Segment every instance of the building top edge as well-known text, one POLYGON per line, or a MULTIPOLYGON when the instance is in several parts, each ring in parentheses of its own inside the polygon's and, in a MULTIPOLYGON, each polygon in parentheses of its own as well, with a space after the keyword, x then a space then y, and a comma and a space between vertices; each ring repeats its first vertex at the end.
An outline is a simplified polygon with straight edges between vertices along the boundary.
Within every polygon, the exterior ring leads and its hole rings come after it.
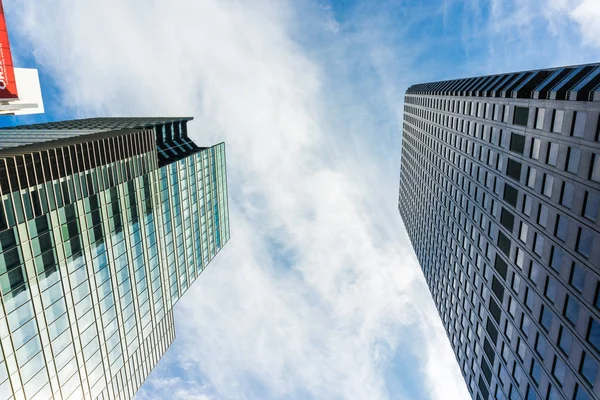
POLYGON ((496 74, 482 75, 414 84, 407 88, 406 95, 414 94, 429 95, 482 97, 517 98, 526 98, 560 100, 595 101, 600 101, 600 62, 593 63, 520 71, 496 74), (495 77, 502 77, 502 79, 489 79, 495 77))

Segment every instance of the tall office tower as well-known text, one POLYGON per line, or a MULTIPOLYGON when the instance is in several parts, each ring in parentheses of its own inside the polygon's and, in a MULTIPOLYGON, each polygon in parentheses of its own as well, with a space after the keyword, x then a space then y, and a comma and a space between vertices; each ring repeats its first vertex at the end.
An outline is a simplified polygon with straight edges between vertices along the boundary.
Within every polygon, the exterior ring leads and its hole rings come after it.
POLYGON ((25 126, 0 130, 0 284, 2 312, 0 318, 0 399, 131 399, 174 339, 173 306, 229 239, 228 208, 224 144, 206 148, 197 147, 189 138, 186 125, 190 118, 98 118, 25 126))
POLYGON ((504 74, 414 85, 406 91, 399 203, 400 212, 469 390, 474 399, 600 399, 600 299, 598 294, 600 277, 600 64, 504 74))

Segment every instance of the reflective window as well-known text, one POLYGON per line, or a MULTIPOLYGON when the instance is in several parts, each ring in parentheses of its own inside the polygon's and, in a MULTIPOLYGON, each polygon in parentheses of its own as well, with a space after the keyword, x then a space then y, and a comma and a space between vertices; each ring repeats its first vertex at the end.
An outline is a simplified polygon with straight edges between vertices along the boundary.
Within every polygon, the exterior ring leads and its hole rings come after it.
POLYGON ((572 206, 574 191, 574 187, 571 183, 563 182, 561 190, 560 200, 560 204, 568 208, 571 208, 572 206))
POLYGON ((543 236, 539 235, 540 234, 535 233, 534 240, 534 247, 533 249, 536 254, 541 257, 543 250, 544 244, 544 240, 543 236))
POLYGON ((600 353, 600 324, 596 319, 592 318, 590 318, 590 324, 588 330, 588 334, 587 339, 590 344, 592 344, 600 353))
POLYGON ((550 330, 553 318, 553 314, 552 313, 549 309, 544 306, 543 305, 541 309, 540 322, 542 326, 542 327, 546 329, 546 332, 550 330))
POLYGON ((566 241, 567 237, 568 227, 568 218, 559 214, 557 216, 555 228, 555 236, 563 241, 566 241))
POLYGON ((598 364, 596 360, 589 354, 584 353, 582 357, 582 363, 581 361, 580 371, 584 377, 589 383, 593 385, 595 381, 598 370, 598 364))
POLYGON ((578 385, 577 384, 575 389, 574 396, 573 400, 590 400, 591 398, 590 396, 584 388, 578 385))
POLYGON ((565 352, 565 354, 569 354, 571 348, 573 337, 569 330, 561 325, 559 332, 558 342, 559 348, 565 352))
POLYGON ((593 221, 596 221, 600 208, 600 197, 597 196, 590 192, 586 192, 585 199, 584 198, 583 216, 593 221))
POLYGON ((533 309, 535 302, 535 295, 533 291, 532 292, 528 286, 525 291, 525 305, 531 310, 533 309))
POLYGON ((534 359, 532 363, 530 374, 533 379, 534 382, 539 385, 541 378, 541 368, 538 362, 534 359))
POLYGON ((575 111, 573 117, 573 122, 571 130, 571 136, 582 137, 584 136, 586 120, 587 120, 587 113, 582 111, 575 111))
POLYGON ((528 230, 528 226, 526 223, 522 222, 520 222, 520 226, 519 239, 524 243, 526 243, 527 239, 528 230))
POLYGON ((536 352, 543 358, 545 354, 547 348, 548 342, 544 337, 544 336, 539 333, 537 333, 535 348, 536 352))
POLYGON ((555 302, 556 298, 556 296, 557 284, 555 279, 549 276, 548 276, 546 280, 546 283, 544 291, 544 295, 553 303, 555 302))
POLYGON ((530 156, 532 159, 539 160, 540 150, 541 142, 539 139, 533 138, 532 139, 531 153, 530 156))
POLYGON ((545 113, 546 110, 543 108, 538 108, 537 111, 535 127, 537 129, 543 129, 543 128, 545 113))
POLYGON ((552 123, 552 132, 556 133, 560 133, 562 132, 562 128, 564 116, 564 110, 554 110, 553 114, 552 123))
POLYGON ((577 300, 571 296, 567 295, 564 309, 563 314, 573 325, 577 323, 577 320, 579 316, 579 304, 577 300))
POLYGON ((580 160, 581 151, 579 148, 569 147, 567 151, 567 157, 566 170, 569 172, 576 174, 578 173, 580 160))
POLYGON ((583 290, 585 282, 586 273, 585 269, 581 267, 577 262, 573 262, 572 267, 569 283, 578 291, 581 293, 583 290))
POLYGON ((549 385, 548 388, 548 393, 546 399, 549 400, 562 400, 563 398, 553 386, 549 385))
POLYGON ((546 163, 553 166, 556 166, 558 157, 558 151, 559 147, 557 143, 554 143, 550 142, 548 147, 547 154, 546 163))
POLYGON ((548 207, 542 204, 540 204, 538 210, 538 212, 537 223, 542 226, 545 227, 547 226, 548 208, 548 207))
POLYGON ((527 186, 528 186, 533 189, 534 187, 535 189, 536 175, 537 170, 536 169, 532 167, 528 167, 527 186))
POLYGON ((590 166, 590 179, 597 182, 600 182, 600 157, 597 153, 592 156, 592 160, 590 166))
POLYGON ((532 201, 530 196, 524 195, 523 206, 523 213, 528 216, 531 216, 532 206, 532 201))
POLYGON ((566 366, 562 360, 557 356, 555 356, 552 370, 552 374, 556 379, 561 386, 564 384, 564 381, 566 373, 566 366))
POLYGON ((591 251, 594 236, 592 232, 586 228, 579 228, 579 231, 576 244, 576 250, 581 254, 588 258, 590 257, 591 251))
POLYGON ((554 181, 554 177, 550 175, 544 174, 543 189, 542 194, 547 197, 551 197, 552 195, 553 185, 554 181))

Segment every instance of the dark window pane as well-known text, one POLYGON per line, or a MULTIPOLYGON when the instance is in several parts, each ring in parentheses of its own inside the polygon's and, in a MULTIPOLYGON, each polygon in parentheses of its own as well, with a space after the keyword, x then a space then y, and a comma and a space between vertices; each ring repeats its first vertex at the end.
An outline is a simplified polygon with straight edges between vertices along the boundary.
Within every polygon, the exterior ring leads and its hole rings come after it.
POLYGON ((525 136, 513 132, 512 134, 511 132, 510 149, 512 151, 521 154, 523 154, 525 145, 525 136))
POLYGON ((520 180, 520 176, 522 167, 521 163, 515 160, 508 158, 506 174, 511 178, 518 181, 520 180))
POLYGON ((494 267, 503 278, 506 279, 507 273, 507 265, 502 259, 500 256, 496 255, 495 261, 494 263, 494 267))
POLYGON ((13 228, 0 233, 0 250, 5 251, 15 246, 16 246, 16 241, 13 228))
POLYGON ((497 297, 500 301, 501 302, 503 301, 504 293, 504 287, 496 277, 494 275, 492 282, 492 290, 497 297))
POLYGON ((518 190, 510 185, 509 184, 505 184, 504 189, 504 197, 503 195, 504 200, 508 202, 510 204, 516 207, 518 194, 518 190))
POLYGON ((523 107, 515 106, 514 117, 513 124, 516 125, 527 126, 528 121, 529 109, 525 107, 523 107))
POLYGON ((490 297, 489 304, 489 309, 491 314, 499 325, 501 318, 501 310, 497 303, 496 303, 492 297, 490 297))
POLYGON ((501 232, 499 230, 498 235, 498 245, 501 250, 508 256, 510 253, 511 242, 509 238, 501 232))
POLYGON ((14 290, 20 286, 25 282, 23 270, 21 266, 18 266, 18 267, 11 270, 7 273, 7 276, 10 290, 14 290))
POLYGON ((501 215, 501 224, 505 227, 510 231, 512 231, 514 226, 514 215, 508 211, 504 208, 502 208, 501 215))
MULTIPOLYGON (((6 271, 8 271, 18 266, 21 262, 19 252, 17 247, 16 247, 4 252, 4 266, 6 271)), ((2 269, 4 268, 0 268, 0 273, 5 271, 2 269)))

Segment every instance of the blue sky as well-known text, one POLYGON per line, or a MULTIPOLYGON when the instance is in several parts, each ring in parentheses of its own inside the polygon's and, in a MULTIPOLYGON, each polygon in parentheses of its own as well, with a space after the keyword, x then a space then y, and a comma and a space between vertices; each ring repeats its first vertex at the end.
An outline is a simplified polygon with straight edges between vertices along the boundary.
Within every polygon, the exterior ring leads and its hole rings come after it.
POLYGON ((313 1, 153 0, 53 1, 4 0, 16 65, 39 68, 47 113, 41 116, 4 119, 3 124, 110 115, 188 115, 196 117, 189 130, 199 145, 226 141, 230 195, 231 240, 176 307, 177 339, 140 392, 139 399, 463 399, 468 394, 397 211, 403 96, 409 84, 452 78, 598 61, 600 57, 600 3, 596 0, 563 0, 313 1))

